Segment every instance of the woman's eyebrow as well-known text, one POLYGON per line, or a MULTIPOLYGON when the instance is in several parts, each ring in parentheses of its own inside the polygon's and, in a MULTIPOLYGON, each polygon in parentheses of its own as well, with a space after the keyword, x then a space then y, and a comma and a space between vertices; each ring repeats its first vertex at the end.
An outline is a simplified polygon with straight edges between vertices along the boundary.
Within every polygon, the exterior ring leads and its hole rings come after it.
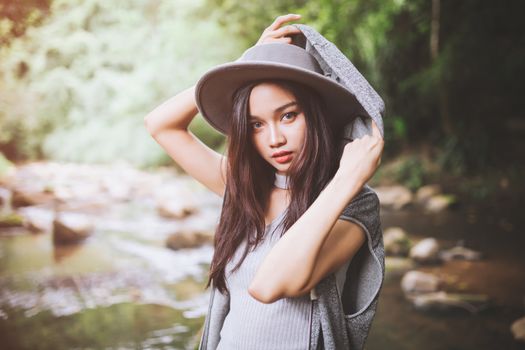
MULTIPOLYGON (((298 103, 295 101, 291 101, 279 107, 274 110, 274 115, 293 105, 297 105, 298 103)), ((257 116, 253 115, 249 115, 250 118, 260 118, 257 116)))

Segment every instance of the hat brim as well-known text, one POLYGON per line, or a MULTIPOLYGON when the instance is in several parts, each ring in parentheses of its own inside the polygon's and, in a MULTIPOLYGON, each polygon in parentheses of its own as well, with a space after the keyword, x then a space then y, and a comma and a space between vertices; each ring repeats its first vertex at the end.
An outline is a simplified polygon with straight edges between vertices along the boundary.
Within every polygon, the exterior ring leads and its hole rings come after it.
POLYGON ((281 63, 276 64, 266 61, 251 61, 249 62, 232 62, 217 66, 205 73, 197 83, 195 90, 195 100, 200 113, 211 125, 224 135, 228 135, 233 104, 233 95, 238 88, 252 81, 264 79, 285 79, 301 83, 311 87, 320 94, 326 103, 327 109, 327 116, 334 125, 343 125, 351 121, 358 115, 366 114, 365 110, 352 93, 341 84, 330 78, 315 72, 295 66, 281 63))

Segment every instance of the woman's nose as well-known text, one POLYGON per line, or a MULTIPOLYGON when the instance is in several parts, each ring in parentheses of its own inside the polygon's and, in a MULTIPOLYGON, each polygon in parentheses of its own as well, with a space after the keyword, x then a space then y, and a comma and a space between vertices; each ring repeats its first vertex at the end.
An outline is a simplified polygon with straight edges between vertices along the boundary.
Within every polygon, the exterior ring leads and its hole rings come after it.
POLYGON ((279 126, 271 126, 270 129, 270 146, 275 147, 276 147, 280 146, 286 142, 284 135, 280 129, 279 126))

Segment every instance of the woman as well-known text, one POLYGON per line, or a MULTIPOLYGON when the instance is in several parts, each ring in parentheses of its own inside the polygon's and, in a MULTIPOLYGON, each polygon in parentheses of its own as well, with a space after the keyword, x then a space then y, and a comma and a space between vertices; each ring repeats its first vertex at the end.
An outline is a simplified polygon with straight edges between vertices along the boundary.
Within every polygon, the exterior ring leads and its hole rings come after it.
POLYGON ((280 27, 285 23, 300 18, 295 15, 279 16, 263 33, 257 44, 243 55, 236 65, 218 67, 202 77, 196 86, 182 92, 155 109, 145 119, 148 130, 157 141, 184 170, 224 199, 222 212, 215 238, 215 250, 208 283, 229 298, 229 310, 221 325, 219 342, 210 347, 224 349, 304 349, 310 347, 312 312, 310 298, 314 293, 316 285, 328 275, 337 272, 339 291, 350 261, 367 239, 363 227, 350 220, 338 220, 343 211, 362 189, 378 167, 383 147, 383 140, 376 124, 372 122, 372 133, 339 147, 343 122, 354 114, 358 104, 352 94, 320 74, 316 61, 292 43, 290 36, 301 32, 293 26, 280 27), (198 110, 210 124, 228 136, 228 157, 221 155, 208 148, 186 129, 198 110))

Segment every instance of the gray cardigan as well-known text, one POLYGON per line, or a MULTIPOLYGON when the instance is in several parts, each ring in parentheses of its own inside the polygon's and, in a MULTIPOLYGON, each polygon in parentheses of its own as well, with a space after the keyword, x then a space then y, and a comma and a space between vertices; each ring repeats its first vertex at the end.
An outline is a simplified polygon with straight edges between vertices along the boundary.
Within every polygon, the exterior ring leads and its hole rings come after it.
MULTIPOLYGON (((360 192, 349 204, 340 215, 340 219, 350 220, 361 226, 366 233, 367 241, 353 258, 348 268, 346 282, 343 289, 342 301, 337 290, 335 274, 330 274, 320 281, 311 295, 312 309, 310 344, 310 350, 325 349, 363 349, 373 319, 377 308, 378 299, 385 274, 384 249, 378 195, 366 184, 360 192)), ((294 44, 303 47, 318 60, 325 75, 339 82, 353 93, 363 108, 364 113, 348 125, 345 131, 345 139, 355 139, 371 133, 371 120, 374 119, 383 136, 383 127, 384 103, 380 97, 348 59, 337 47, 312 28, 303 24, 294 24, 303 34, 294 37, 294 44)), ((208 312, 205 319, 203 333, 200 340, 199 349, 214 350, 218 343, 223 322, 229 310, 229 298, 214 288, 212 283, 208 312)))

